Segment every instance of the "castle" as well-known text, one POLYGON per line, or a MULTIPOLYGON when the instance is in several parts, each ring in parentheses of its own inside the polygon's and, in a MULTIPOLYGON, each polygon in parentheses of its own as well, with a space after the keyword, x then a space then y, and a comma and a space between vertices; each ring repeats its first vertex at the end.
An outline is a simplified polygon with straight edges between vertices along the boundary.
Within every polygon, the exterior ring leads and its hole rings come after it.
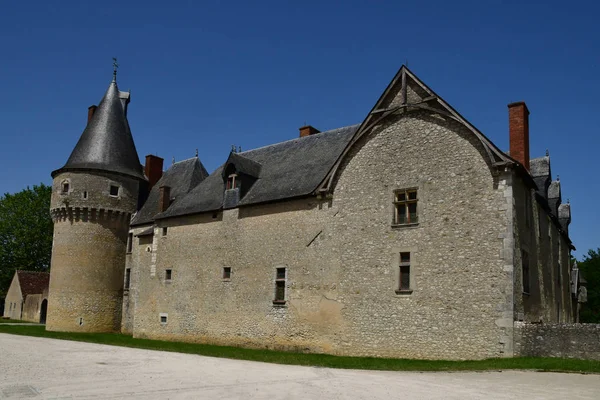
POLYGON ((231 151, 221 167, 209 174, 197 157, 176 163, 163 172, 163 159, 149 154, 141 166, 127 119, 130 94, 117 88, 116 74, 98 107, 90 106, 87 125, 65 166, 53 172, 51 213, 55 225, 46 329, 56 331, 132 333, 134 337, 379 357, 466 359, 515 355, 515 323, 524 322, 573 322, 576 308, 570 288, 570 205, 561 203, 560 181, 552 179, 549 155, 530 160, 528 110, 523 102, 509 104, 510 155, 504 152, 403 65, 370 111, 359 124, 322 132, 309 125, 301 128, 299 138, 248 151, 231 151))

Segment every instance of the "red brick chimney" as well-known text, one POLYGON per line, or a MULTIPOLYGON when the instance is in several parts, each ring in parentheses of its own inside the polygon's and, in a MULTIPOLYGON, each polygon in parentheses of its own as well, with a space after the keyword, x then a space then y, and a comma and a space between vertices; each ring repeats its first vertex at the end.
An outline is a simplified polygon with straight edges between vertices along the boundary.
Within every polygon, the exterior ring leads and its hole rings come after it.
POLYGON ((87 121, 89 125, 89 123, 93 116, 97 108, 97 106, 95 105, 91 105, 93 106, 88 107, 88 117, 87 121))
POLYGON ((321 132, 317 129, 309 125, 307 125, 299 128, 300 136, 300 137, 304 137, 319 133, 321 132))
POLYGON ((149 190, 159 181, 162 176, 163 170, 163 159, 157 156, 151 155, 146 155, 146 161, 144 170, 145 174, 149 181, 149 190))
POLYGON ((161 186, 159 189, 159 202, 158 206, 159 206, 158 212, 162 212, 166 211, 170 204, 170 189, 172 189, 168 186, 161 186))
POLYGON ((525 103, 526 102, 516 102, 508 105, 509 113, 509 124, 510 146, 510 156, 521 163, 528 171, 530 168, 529 137, 529 111, 525 103))

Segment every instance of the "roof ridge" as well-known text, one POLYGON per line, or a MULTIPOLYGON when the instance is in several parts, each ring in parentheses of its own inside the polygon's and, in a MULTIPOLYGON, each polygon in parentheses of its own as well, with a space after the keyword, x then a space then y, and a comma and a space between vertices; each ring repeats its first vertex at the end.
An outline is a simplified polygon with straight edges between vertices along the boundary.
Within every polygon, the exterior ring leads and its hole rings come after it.
POLYGON ((354 124, 345 126, 335 128, 312 135, 303 137, 298 137, 275 143, 255 148, 234 154, 240 154, 240 155, 262 149, 275 146, 286 143, 296 140, 300 140, 308 138, 315 137, 325 134, 330 134, 336 131, 349 128, 355 127, 361 124, 354 124))

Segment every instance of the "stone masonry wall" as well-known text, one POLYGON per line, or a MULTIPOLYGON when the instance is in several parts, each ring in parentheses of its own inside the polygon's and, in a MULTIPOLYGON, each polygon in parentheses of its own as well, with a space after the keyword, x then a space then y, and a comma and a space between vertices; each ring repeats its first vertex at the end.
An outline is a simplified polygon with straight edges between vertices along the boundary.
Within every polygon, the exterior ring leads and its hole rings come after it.
MULTIPOLYGON (((461 359, 512 356, 512 271, 505 271, 504 248, 507 229, 507 180, 500 186, 487 164, 481 144, 460 124, 427 114, 413 113, 383 125, 357 145, 341 168, 332 199, 310 198, 229 210, 217 215, 205 214, 160 221, 154 232, 151 261, 139 263, 133 336, 354 355, 393 357, 461 359), (394 190, 417 187, 419 225, 392 227, 394 190), (400 252, 411 252, 411 293, 397 294, 400 252), (276 268, 286 267, 286 305, 273 304, 276 273, 276 268), (231 267, 231 279, 223 279, 223 267, 231 267), (166 280, 166 269, 172 269, 172 280, 166 280), (164 236, 162 226, 169 227, 164 236)), ((148 250, 137 242, 134 253, 148 250)))
POLYGON ((600 360, 600 324, 534 324, 518 322, 515 325, 515 355, 526 357, 554 357, 573 358, 595 360, 600 360))
POLYGON ((120 331, 126 246, 130 214, 136 209, 138 194, 138 181, 117 174, 101 173, 64 172, 54 178, 51 202, 51 212, 54 223, 54 232, 46 329, 54 331, 94 332, 120 331), (118 196, 111 196, 109 190, 111 184, 119 186, 118 196), (69 193, 62 193, 63 182, 69 182, 69 193))

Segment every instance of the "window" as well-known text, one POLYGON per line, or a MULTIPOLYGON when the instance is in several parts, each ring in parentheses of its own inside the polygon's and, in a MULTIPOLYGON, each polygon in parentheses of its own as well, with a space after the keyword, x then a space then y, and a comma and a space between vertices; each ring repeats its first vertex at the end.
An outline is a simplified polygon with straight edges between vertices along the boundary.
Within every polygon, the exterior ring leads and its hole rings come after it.
POLYGON ((275 290, 275 298, 273 301, 274 304, 278 304, 282 305, 285 304, 285 295, 286 273, 286 267, 281 267, 276 269, 275 290))
POLYGON ((70 186, 69 182, 67 181, 66 181, 62 183, 62 192, 63 194, 67 194, 69 192, 70 186))
POLYGON ((133 233, 129 233, 128 235, 127 248, 127 253, 131 253, 132 252, 133 240, 133 233))
POLYGON ((168 320, 168 314, 166 313, 161 313, 160 315, 159 313, 160 321, 161 325, 166 325, 168 320))
POLYGON ((411 259, 410 252, 401 252, 400 257, 398 283, 398 288, 395 293, 412 293, 411 287, 410 272, 411 259))
POLYGON ((115 185, 110 185, 110 193, 109 191, 110 196, 117 197, 119 194, 119 187, 115 185))
POLYGON ((172 277, 172 269, 166 269, 165 272, 165 280, 167 281, 171 281, 172 277))
POLYGON ((129 268, 127 268, 125 272, 125 283, 124 287, 125 289, 129 289, 130 287, 131 269, 129 268))
POLYGON ((522 279, 523 293, 528 294, 530 293, 530 282, 529 261, 528 253, 522 250, 521 254, 522 256, 522 279))
POLYGON ((526 227, 530 227, 531 225, 532 204, 531 199, 531 194, 529 190, 527 189, 525 193, 525 223, 526 227))
POLYGON ((85 199, 89 198, 88 197, 88 192, 86 191, 85 190, 82 194, 82 198, 85 199))
POLYGON ((226 190, 238 188, 240 187, 240 181, 236 173, 233 173, 229 175, 227 181, 227 185, 226 190))
POLYGON ((222 277, 224 280, 228 280, 231 279, 231 267, 224 267, 223 269, 223 273, 222 277))
POLYGON ((162 236, 166 236, 167 235, 167 231, 168 231, 167 227, 163 227, 162 230, 162 236))
POLYGON ((405 189, 401 190, 394 191, 394 225, 410 224, 414 224, 418 223, 417 204, 418 199, 417 196, 417 189, 405 189))

